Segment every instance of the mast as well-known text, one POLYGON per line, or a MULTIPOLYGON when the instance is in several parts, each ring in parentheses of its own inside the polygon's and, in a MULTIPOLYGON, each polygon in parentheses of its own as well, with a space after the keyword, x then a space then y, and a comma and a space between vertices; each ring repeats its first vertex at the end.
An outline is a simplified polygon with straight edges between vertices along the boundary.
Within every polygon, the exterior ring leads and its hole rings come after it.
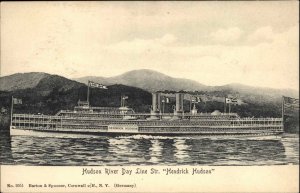
POLYGON ((12 95, 11 102, 11 119, 10 126, 12 126, 12 122, 13 110, 13 97, 12 95))
POLYGON ((89 105, 89 98, 90 92, 89 88, 90 84, 90 81, 88 81, 88 85, 87 94, 87 101, 89 105))
POLYGON ((224 97, 224 113, 226 113, 226 97, 224 97))
POLYGON ((164 114, 165 106, 166 99, 164 98, 162 101, 163 109, 162 110, 162 114, 164 114))
POLYGON ((121 94, 120 100, 121 98, 120 102, 120 107, 123 107, 123 101, 122 97, 123 98, 121 94))
POLYGON ((284 117, 284 96, 282 96, 281 109, 282 125, 283 125, 284 117))
POLYGON ((191 102, 192 104, 192 96, 190 94, 190 114, 191 112, 192 106, 191 102))

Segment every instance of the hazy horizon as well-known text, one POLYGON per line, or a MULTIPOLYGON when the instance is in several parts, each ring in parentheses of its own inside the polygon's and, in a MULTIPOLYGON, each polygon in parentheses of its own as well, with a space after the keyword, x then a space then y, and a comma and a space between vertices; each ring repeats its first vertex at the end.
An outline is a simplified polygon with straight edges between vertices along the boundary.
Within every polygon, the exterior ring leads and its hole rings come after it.
POLYGON ((175 78, 185 78, 210 86, 217 86, 234 83, 258 87, 299 90, 299 18, 298 1, 260 1, 250 2, 246 1, 230 2, 221 1, 215 2, 170 2, 165 2, 1 2, 1 64, 0 75, 4 76, 16 73, 33 72, 43 72, 60 75, 72 79, 87 76, 100 76, 107 77, 116 76, 132 70, 143 69, 153 70, 175 78))

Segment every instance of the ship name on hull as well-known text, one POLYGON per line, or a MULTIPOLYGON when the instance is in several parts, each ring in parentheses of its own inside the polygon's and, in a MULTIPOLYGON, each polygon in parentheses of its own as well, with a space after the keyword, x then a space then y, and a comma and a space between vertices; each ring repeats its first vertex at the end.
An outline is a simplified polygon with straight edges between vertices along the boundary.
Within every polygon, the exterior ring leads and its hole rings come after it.
POLYGON ((130 133, 138 133, 138 126, 136 125, 126 125, 114 124, 110 124, 112 125, 108 125, 108 132, 115 132, 130 133))

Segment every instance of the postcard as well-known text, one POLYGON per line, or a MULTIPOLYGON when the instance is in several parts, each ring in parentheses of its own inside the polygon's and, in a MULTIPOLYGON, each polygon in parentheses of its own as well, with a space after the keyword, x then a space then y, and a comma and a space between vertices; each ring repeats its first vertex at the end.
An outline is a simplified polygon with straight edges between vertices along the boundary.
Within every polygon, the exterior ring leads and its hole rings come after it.
POLYGON ((1 192, 225 192, 299 192, 299 3, 295 1, 148 1, 117 2, 99 1, 73 2, 57 1, 53 2, 1 2, 1 59, 0 72, 1 192))

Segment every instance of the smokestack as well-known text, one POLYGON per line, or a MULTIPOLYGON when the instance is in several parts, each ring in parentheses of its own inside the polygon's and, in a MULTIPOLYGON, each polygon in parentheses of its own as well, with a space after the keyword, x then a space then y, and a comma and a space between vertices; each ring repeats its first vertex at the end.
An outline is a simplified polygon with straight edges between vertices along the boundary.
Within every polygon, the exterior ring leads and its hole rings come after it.
POLYGON ((152 111, 155 112, 160 112, 161 108, 161 93, 152 93, 152 111))
POLYGON ((182 93, 176 93, 176 113, 182 113, 183 111, 183 106, 184 94, 182 93))
POLYGON ((159 119, 159 115, 161 107, 161 93, 152 93, 152 105, 151 114, 150 118, 147 119, 153 120, 157 120, 159 119))

